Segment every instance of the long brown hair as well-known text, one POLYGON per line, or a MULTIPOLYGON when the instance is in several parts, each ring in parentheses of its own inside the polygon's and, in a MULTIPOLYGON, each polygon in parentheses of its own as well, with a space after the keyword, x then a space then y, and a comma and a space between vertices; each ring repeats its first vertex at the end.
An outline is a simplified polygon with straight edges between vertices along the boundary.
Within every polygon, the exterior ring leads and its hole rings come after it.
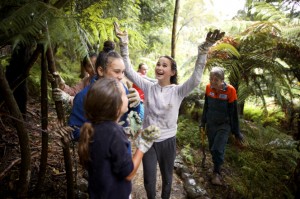
POLYGON ((81 166, 87 167, 89 160, 89 146, 93 139, 94 133, 93 124, 98 124, 104 121, 116 121, 119 117, 120 110, 122 106, 122 93, 120 88, 120 83, 116 79, 110 78, 101 78, 92 85, 85 98, 84 103, 85 117, 92 123, 85 123, 82 127, 80 131, 80 136, 78 150, 79 158, 81 166))
POLYGON ((178 74, 177 68, 177 64, 175 60, 171 57, 167 55, 163 55, 165 56, 161 56, 160 58, 163 57, 169 59, 171 63, 171 70, 176 73, 174 75, 170 77, 170 83, 173 84, 178 84, 178 79, 177 72, 178 74))

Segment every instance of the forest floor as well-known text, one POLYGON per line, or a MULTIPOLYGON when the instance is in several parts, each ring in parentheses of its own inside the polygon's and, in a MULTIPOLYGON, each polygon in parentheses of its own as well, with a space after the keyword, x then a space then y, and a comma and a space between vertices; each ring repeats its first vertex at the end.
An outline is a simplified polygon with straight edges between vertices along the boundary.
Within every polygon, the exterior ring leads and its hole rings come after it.
MULTIPOLYGON (((14 127, 15 123, 4 110, 0 110, 0 185, 0 198, 14 198, 16 191, 20 161, 20 154, 18 138, 16 131, 14 127)), ((49 107, 48 122, 49 135, 48 164, 45 181, 43 188, 43 193, 39 198, 66 198, 66 192, 67 186, 66 179, 66 175, 64 167, 64 161, 62 148, 59 144, 59 136, 52 132, 56 125, 56 114, 53 107, 49 107)), ((41 148, 41 141, 40 108, 39 102, 31 101, 28 104, 27 118, 25 124, 29 134, 30 144, 32 156, 31 163, 32 167, 31 172, 31 179, 29 193, 29 198, 37 198, 35 189, 37 182, 37 178, 38 174, 41 148)), ((193 177, 207 193, 205 196, 197 198, 234 198, 232 190, 226 183, 226 178, 223 179, 224 186, 213 186, 210 182, 212 172, 210 168, 212 167, 211 157, 207 153, 206 168, 196 167, 189 167, 193 177)), ((141 164, 133 181, 132 199, 145 199, 146 195, 143 184, 143 168, 141 164)), ((188 198, 187 194, 185 190, 183 180, 178 176, 174 170, 171 199, 181 199, 188 198)), ((158 168, 157 177, 157 197, 160 197, 161 187, 161 176, 158 168)), ((78 160, 76 146, 74 151, 71 146, 71 154, 74 160, 78 160)), ((80 176, 82 175, 82 170, 79 165, 74 171, 80 176)), ((230 171, 225 167, 221 173, 225 175, 230 175, 230 171)), ((200 150, 198 155, 201 156, 200 150)))

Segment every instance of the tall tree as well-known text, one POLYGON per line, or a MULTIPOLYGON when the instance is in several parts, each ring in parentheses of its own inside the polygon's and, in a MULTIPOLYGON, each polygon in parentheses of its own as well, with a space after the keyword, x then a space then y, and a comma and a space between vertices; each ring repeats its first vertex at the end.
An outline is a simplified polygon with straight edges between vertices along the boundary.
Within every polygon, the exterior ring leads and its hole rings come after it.
POLYGON ((178 18, 180 7, 180 0, 176 0, 175 5, 173 20, 172 38, 171 45, 171 57, 175 59, 176 48, 176 44, 177 26, 178 18))
POLYGON ((30 151, 28 131, 26 129, 24 125, 24 121, 21 113, 19 109, 16 101, 11 90, 7 81, 4 74, 4 70, 2 66, 0 64, 0 92, 3 97, 4 95, 4 99, 9 111, 13 118, 15 118, 15 123, 14 121, 17 131, 20 145, 21 157, 21 165, 18 186, 18 191, 17 196, 20 198, 25 198, 27 197, 28 187, 31 177, 31 155, 30 151))

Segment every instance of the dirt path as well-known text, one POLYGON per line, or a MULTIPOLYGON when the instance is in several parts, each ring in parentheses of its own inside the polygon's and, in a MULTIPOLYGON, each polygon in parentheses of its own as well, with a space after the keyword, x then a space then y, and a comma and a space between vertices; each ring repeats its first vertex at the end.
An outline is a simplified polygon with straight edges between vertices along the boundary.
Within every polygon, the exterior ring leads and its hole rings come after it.
MULTIPOLYGON (((147 199, 146 194, 144 187, 143 180, 143 167, 141 163, 136 175, 133 180, 133 186, 132 195, 132 199, 147 199)), ((175 170, 173 173, 173 177, 172 190, 170 199, 185 199, 186 197, 186 193, 183 187, 183 183, 179 177, 175 174, 175 170)), ((156 194, 157 198, 160 198, 161 192, 161 181, 162 183, 161 176, 159 170, 159 166, 157 169, 157 183, 156 194)))

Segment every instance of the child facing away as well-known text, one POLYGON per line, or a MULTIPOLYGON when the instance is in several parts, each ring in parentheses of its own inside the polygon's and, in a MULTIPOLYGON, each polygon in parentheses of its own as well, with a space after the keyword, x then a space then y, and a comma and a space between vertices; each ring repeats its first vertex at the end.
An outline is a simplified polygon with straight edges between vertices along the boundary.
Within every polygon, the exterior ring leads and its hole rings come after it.
POLYGON ((151 125, 154 125, 160 128, 161 133, 160 137, 155 140, 153 145, 143 158, 144 186, 146 190, 148 199, 156 199, 156 175, 157 164, 158 162, 162 178, 162 187, 161 198, 165 199, 170 198, 174 163, 176 155, 176 144, 177 122, 180 106, 183 99, 200 83, 203 71, 205 67, 207 54, 210 47, 217 41, 223 37, 225 33, 218 30, 208 33, 205 42, 204 42, 198 46, 198 56, 195 64, 195 68, 189 79, 179 86, 177 83, 177 65, 174 59, 169 56, 161 56, 158 60, 155 69, 155 76, 158 81, 155 83, 147 81, 134 71, 130 63, 128 45, 128 36, 126 31, 120 31, 118 24, 114 23, 116 36, 120 39, 120 49, 126 68, 126 77, 144 91, 144 115, 143 128, 146 128, 151 125))
POLYGON ((84 103, 85 114, 90 123, 86 122, 81 128, 78 151, 80 162, 84 168, 88 169, 88 190, 90 198, 113 199, 128 199, 131 192, 131 180, 134 176, 139 166, 145 152, 152 146, 153 142, 160 134, 159 128, 151 126, 145 130, 136 142, 137 148, 133 158, 128 150, 130 144, 122 127, 117 123, 119 119, 128 109, 128 99, 126 95, 124 86, 114 78, 106 78, 104 77, 96 81, 91 87, 86 96, 84 103))

